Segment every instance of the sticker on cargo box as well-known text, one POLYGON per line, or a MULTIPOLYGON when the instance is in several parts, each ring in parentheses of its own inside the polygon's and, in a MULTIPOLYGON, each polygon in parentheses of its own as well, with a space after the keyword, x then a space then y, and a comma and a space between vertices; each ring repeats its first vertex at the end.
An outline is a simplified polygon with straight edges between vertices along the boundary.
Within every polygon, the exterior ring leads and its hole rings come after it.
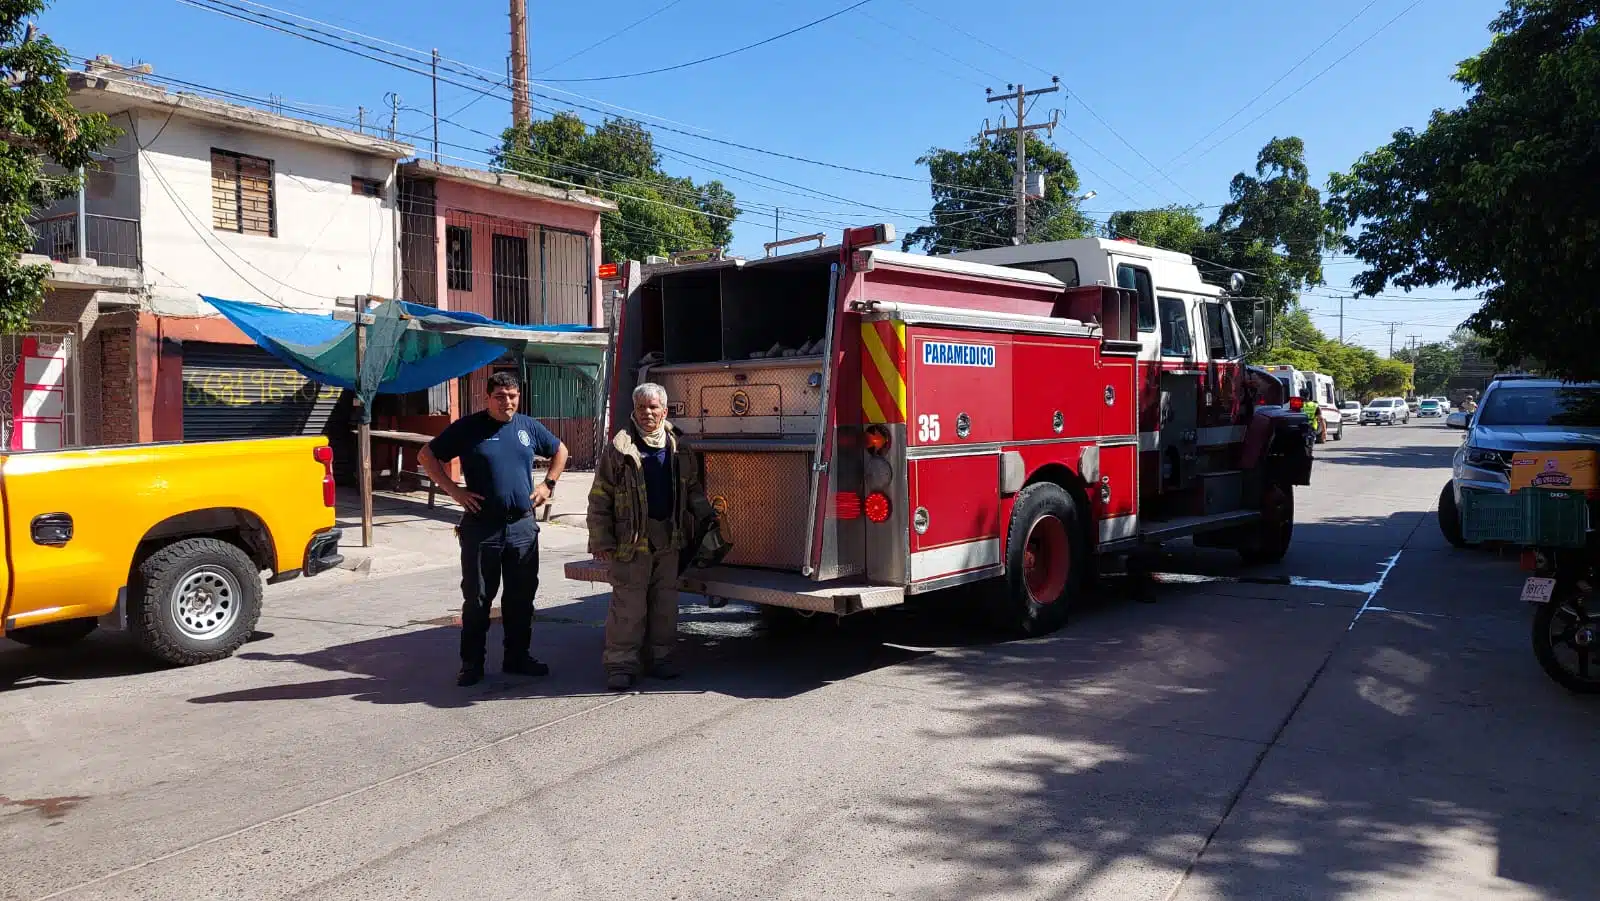
POLYGON ((922 363, 926 365, 993 368, 996 364, 996 351, 994 346, 985 345, 939 342, 928 341, 923 344, 922 363))

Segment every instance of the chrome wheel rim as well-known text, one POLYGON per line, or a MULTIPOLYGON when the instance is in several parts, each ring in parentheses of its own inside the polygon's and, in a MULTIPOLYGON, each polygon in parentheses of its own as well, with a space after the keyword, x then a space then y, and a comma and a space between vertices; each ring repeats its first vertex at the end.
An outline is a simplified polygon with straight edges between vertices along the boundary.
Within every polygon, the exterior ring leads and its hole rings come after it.
POLYGON ((208 565, 194 568, 185 573, 172 592, 170 607, 173 621, 180 632, 191 639, 202 640, 212 639, 228 631, 238 619, 242 602, 240 586, 234 575, 223 568, 208 565))

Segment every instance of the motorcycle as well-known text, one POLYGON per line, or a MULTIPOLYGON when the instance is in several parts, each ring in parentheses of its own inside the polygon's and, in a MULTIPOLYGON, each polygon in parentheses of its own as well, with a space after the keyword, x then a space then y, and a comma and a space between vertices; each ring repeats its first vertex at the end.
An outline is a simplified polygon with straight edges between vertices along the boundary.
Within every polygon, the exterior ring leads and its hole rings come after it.
POLYGON ((1600 693, 1600 598, 1595 597, 1594 588, 1597 576, 1596 555, 1591 547, 1562 547, 1542 546, 1529 549, 1524 555, 1534 573, 1525 580, 1521 595, 1523 601, 1534 605, 1531 634, 1534 654, 1540 666, 1549 677, 1570 691, 1587 694, 1600 693))

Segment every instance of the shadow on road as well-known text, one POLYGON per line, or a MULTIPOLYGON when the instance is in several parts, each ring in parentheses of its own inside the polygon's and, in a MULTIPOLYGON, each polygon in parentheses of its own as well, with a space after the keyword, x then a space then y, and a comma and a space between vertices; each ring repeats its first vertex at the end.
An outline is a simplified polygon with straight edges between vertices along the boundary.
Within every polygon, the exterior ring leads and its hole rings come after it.
POLYGON ((1367 466, 1414 469, 1450 469, 1455 450, 1454 446, 1438 445, 1406 445, 1402 446, 1378 446, 1341 448, 1336 455, 1330 455, 1324 459, 1319 457, 1318 462, 1340 465, 1367 466))

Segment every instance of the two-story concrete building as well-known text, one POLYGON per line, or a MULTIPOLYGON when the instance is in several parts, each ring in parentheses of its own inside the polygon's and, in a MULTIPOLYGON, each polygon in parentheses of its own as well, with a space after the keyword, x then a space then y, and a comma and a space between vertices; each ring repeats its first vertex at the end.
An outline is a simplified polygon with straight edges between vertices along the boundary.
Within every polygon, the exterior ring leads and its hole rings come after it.
MULTIPOLYGON (((446 309, 469 310, 512 323, 604 324, 597 279, 602 214, 616 208, 611 201, 502 174, 413 160, 408 144, 197 94, 169 91, 103 58, 70 78, 74 105, 108 115, 122 133, 80 195, 36 217, 37 252, 53 258, 63 277, 91 278, 84 286, 55 292, 46 309, 50 329, 71 329, 81 347, 63 377, 94 389, 62 418, 84 424, 60 440, 65 444, 119 443, 327 432, 340 448, 345 438, 341 392, 313 384, 266 353, 201 300, 201 295, 273 305, 297 311, 328 312, 359 295, 393 296, 446 309), (114 274, 115 291, 94 287, 114 274)), ((528 412, 546 419, 582 461, 593 457, 595 390, 573 374, 544 366, 529 372, 528 412)), ((487 369, 449 385, 408 398, 381 398, 374 412, 408 428, 432 432, 450 417, 481 408, 487 369)))
POLYGON ((75 107, 106 113, 123 134, 87 179, 83 194, 41 214, 35 224, 40 254, 137 273, 138 289, 115 297, 101 291, 86 299, 94 326, 80 338, 84 351, 73 365, 80 381, 96 377, 103 386, 99 411, 83 411, 84 428, 72 443, 111 443, 322 432, 340 393, 314 385, 261 350, 201 300, 201 294, 306 311, 332 311, 340 299, 362 294, 391 296, 399 289, 396 164, 413 153, 409 145, 144 83, 133 73, 103 64, 69 76, 75 107), (109 386, 130 384, 132 396, 116 396, 109 386), (81 372, 92 359, 102 371, 81 372))

